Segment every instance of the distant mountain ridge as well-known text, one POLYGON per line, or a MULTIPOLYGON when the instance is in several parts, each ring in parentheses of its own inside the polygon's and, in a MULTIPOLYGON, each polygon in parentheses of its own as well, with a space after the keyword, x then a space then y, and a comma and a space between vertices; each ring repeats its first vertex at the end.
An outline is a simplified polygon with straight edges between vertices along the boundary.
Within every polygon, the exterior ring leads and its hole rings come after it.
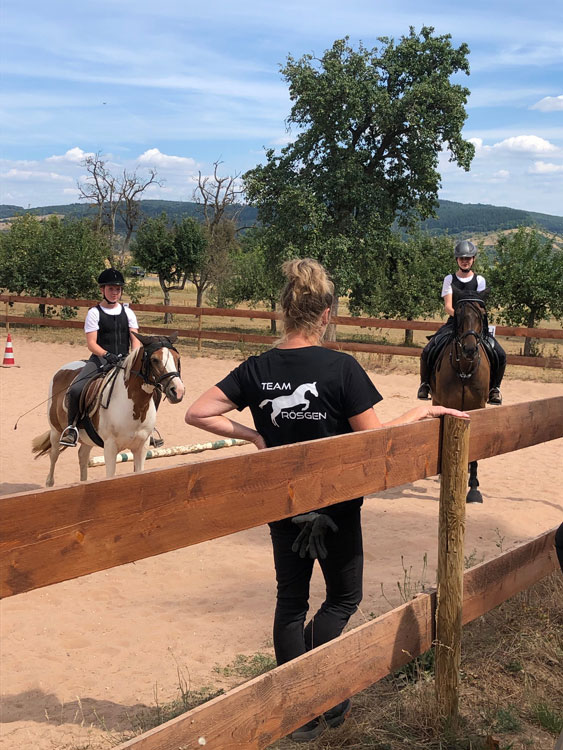
MULTIPOLYGON (((55 214, 78 219, 94 215, 95 209, 94 204, 82 203, 72 203, 72 204, 44 206, 26 209, 22 207, 10 205, 0 205, 0 221, 22 214, 29 214, 41 216, 55 214)), ((203 210, 200 204, 192 202, 157 200, 140 200, 142 216, 146 218, 154 218, 160 216, 162 212, 166 212, 171 221, 178 221, 186 217, 202 218, 203 210)), ((235 206, 227 206, 226 213, 227 217, 237 214, 237 221, 240 226, 249 226, 256 223, 257 217, 257 210, 250 206, 235 206)), ((125 231, 124 227, 118 216, 117 231, 125 231)))
MULTIPOLYGON (((465 204, 441 199, 437 211, 438 217, 422 221, 422 228, 433 234, 441 234, 464 235, 515 228, 521 226, 536 225, 546 231, 563 235, 563 216, 558 216, 485 204, 465 204)), ((202 209, 199 204, 192 202, 157 200, 142 200, 141 205, 142 214, 148 218, 153 218, 165 211, 171 220, 177 221, 187 216, 198 218, 202 216, 202 209)), ((93 209, 91 205, 83 203, 45 206, 28 209, 12 205, 0 205, 0 221, 17 215, 30 213, 36 215, 56 214, 78 218, 92 215, 93 209)), ((239 226, 249 226, 257 222, 257 209, 251 206, 236 206, 230 208, 230 213, 240 210, 237 219, 239 226)))

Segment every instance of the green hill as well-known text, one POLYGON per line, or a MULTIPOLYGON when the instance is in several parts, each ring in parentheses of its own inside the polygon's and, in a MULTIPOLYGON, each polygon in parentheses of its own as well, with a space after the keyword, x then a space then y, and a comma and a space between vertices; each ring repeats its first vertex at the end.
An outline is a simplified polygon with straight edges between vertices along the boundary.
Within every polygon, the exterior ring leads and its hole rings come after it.
POLYGON ((485 204, 465 204, 449 201, 441 200, 437 211, 438 217, 429 219, 422 223, 422 227, 432 233, 441 234, 447 232, 451 234, 486 232, 516 228, 520 226, 536 225, 545 230, 557 234, 563 234, 563 217, 485 204))
MULTIPOLYGON (((25 209, 21 207, 10 205, 0 205, 0 220, 5 220, 23 214, 30 214, 38 216, 43 216, 51 214, 74 218, 82 218, 94 215, 95 208, 92 204, 82 203, 73 203, 64 205, 54 205, 25 209)), ((164 210, 172 221, 178 221, 185 217, 202 218, 202 208, 199 204, 192 202, 154 200, 144 200, 140 202, 142 215, 147 218, 153 218, 159 216, 164 210)), ((236 212, 239 226, 249 226, 256 222, 257 210, 249 206, 229 206, 226 210, 226 216, 233 216, 236 212)), ((118 216, 117 231, 124 231, 124 227, 118 216)))
MULTIPOLYGON (((422 223, 422 228, 433 234, 465 235, 511 229, 524 225, 536 225, 548 232, 563 235, 563 217, 485 204, 466 204, 444 200, 439 202, 436 218, 428 219, 422 223)), ((56 214, 78 218, 92 215, 93 207, 83 203, 74 203, 67 205, 46 206, 29 209, 11 205, 0 205, 0 220, 27 213, 38 215, 56 214)), ((164 210, 172 220, 179 220, 186 216, 201 217, 201 205, 191 202, 152 200, 142 200, 141 209, 144 216, 151 218, 160 215, 164 210)), ((237 220, 240 226, 248 226, 256 223, 257 213, 255 207, 243 206, 237 220)), ((232 207, 231 212, 238 210, 241 207, 232 207)), ((118 231, 124 228, 118 225, 118 231)))

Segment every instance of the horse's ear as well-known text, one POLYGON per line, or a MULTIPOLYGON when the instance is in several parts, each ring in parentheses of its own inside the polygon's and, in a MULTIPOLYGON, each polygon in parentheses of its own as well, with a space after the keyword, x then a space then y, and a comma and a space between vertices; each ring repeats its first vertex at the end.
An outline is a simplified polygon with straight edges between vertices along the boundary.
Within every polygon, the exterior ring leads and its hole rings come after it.
POLYGON ((154 337, 141 334, 137 332, 133 334, 141 343, 144 347, 148 346, 152 341, 154 337))
POLYGON ((172 344, 177 340, 178 336, 178 331, 172 333, 167 337, 172 344))

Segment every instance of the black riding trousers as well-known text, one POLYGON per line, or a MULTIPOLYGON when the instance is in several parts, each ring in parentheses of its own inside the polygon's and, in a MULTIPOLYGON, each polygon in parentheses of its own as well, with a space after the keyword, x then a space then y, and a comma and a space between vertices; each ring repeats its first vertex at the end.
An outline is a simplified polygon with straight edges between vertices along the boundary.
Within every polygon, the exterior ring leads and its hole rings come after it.
POLYGON ((309 591, 314 561, 308 557, 302 559, 291 548, 301 528, 286 519, 270 524, 277 584, 277 596, 273 636, 277 663, 282 664, 340 635, 352 614, 356 611, 362 597, 363 553, 360 508, 354 508, 341 517, 335 518, 339 532, 327 532, 326 543, 328 554, 326 559, 318 561, 322 571, 326 587, 326 599, 305 627, 305 622, 309 606, 309 591))

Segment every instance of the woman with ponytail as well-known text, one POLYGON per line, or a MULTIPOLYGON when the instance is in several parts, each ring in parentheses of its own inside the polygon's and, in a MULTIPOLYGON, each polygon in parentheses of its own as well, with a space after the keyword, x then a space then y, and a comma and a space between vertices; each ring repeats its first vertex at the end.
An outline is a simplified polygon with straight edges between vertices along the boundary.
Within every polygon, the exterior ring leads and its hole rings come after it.
MULTIPOLYGON (((249 358, 192 404, 186 414, 186 422, 218 435, 251 441, 260 449, 383 427, 373 408, 383 398, 361 366, 351 355, 323 347, 322 338, 329 322, 334 288, 324 268, 315 260, 306 258, 288 261, 281 266, 287 281, 281 296, 284 330, 283 338, 269 351, 249 358), (243 425, 226 416, 229 411, 251 409, 255 429, 243 425)), ((270 523, 277 583, 277 599, 274 620, 274 645, 277 663, 282 664, 340 635, 362 599, 363 550, 360 513, 363 498, 354 498, 316 511, 270 523), (315 559, 319 562, 326 585, 326 600, 306 625, 309 603, 309 587, 315 559)), ((351 707, 347 700, 292 733, 292 740, 303 741, 314 739, 326 728, 340 725, 351 707)), ((446 414, 467 418, 467 414, 442 407, 421 405, 384 425, 397 425, 446 414)))

